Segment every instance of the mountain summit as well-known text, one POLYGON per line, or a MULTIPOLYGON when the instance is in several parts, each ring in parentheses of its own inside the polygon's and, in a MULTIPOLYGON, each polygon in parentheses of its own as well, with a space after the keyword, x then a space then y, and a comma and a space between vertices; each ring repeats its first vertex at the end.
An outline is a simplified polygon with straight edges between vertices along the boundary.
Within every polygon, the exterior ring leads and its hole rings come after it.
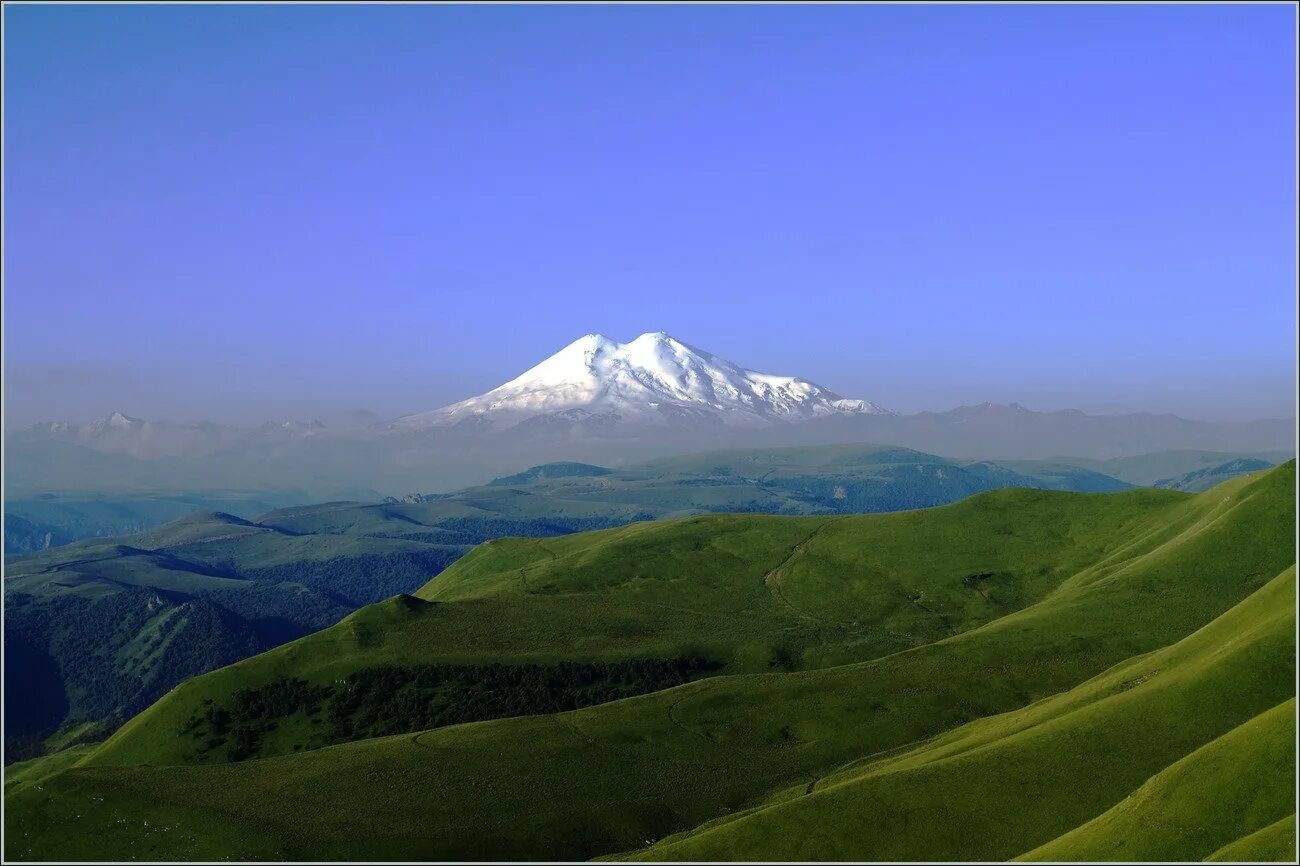
POLYGON ((429 412, 407 416, 392 423, 395 428, 406 430, 469 424, 503 430, 523 424, 544 426, 577 424, 586 427, 604 427, 626 423, 702 427, 730 426, 757 427, 838 415, 889 414, 866 400, 847 399, 807 380, 753 372, 660 332, 652 332, 623 344, 598 334, 588 334, 512 380, 484 394, 429 412))

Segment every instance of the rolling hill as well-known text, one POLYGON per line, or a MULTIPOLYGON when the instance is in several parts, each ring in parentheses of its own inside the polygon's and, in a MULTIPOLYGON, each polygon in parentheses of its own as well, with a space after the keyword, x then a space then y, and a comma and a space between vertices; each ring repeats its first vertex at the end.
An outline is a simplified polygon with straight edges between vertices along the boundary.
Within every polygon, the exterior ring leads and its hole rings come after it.
MULTIPOLYGON (((553 463, 449 495, 418 495, 376 503, 337 502, 277 509, 250 519, 222 512, 196 512, 173 522, 120 538, 92 539, 15 558, 7 562, 8 688, 42 696, 35 702, 10 701, 7 725, 13 756, 37 754, 58 726, 96 723, 84 733, 102 732, 147 705, 181 680, 332 624, 359 606, 418 587, 475 544, 499 536, 551 536, 648 519, 719 511, 800 514, 875 512, 942 504, 985 490, 1013 486, 1113 491, 1127 485, 1089 470, 1023 464, 1017 472, 993 463, 961 463, 905 449, 855 445, 700 454, 620 469, 553 463)), ((112 512, 111 504, 45 499, 49 511, 112 512)), ((140 500, 167 509, 183 499, 140 500)))
POLYGON ((6 856, 38 859, 587 859, 985 859, 1122 856, 1198 859, 1253 852, 1289 856, 1295 687, 1295 462, 1197 493, 1147 489, 1087 494, 1042 490, 997 490, 934 509, 861 516, 702 515, 553 538, 503 539, 480 545, 415 594, 366 607, 326 630, 182 684, 99 746, 10 768, 6 790, 6 856))

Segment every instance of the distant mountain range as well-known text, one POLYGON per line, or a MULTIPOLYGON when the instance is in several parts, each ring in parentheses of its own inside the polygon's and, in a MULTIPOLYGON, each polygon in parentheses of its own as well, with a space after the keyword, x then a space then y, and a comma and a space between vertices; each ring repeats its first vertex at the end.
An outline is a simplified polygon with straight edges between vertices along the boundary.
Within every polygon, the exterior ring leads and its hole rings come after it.
POLYGON ((848 398, 804 379, 756 373, 658 331, 622 344, 597 334, 586 335, 501 387, 442 408, 347 430, 331 430, 318 421, 280 421, 252 427, 146 421, 120 412, 90 424, 47 423, 7 433, 9 489, 23 496, 47 491, 243 489, 296 488, 318 495, 327 489, 363 487, 381 491, 457 488, 544 462, 575 461, 614 465, 714 448, 794 446, 852 442, 885 443, 963 459, 1113 458, 1180 449, 1246 454, 1294 451, 1295 421, 1275 419, 1232 423, 1200 422, 1165 414, 1089 415, 1077 410, 1037 412, 1018 404, 983 404, 909 415, 895 414, 867 400, 848 398))

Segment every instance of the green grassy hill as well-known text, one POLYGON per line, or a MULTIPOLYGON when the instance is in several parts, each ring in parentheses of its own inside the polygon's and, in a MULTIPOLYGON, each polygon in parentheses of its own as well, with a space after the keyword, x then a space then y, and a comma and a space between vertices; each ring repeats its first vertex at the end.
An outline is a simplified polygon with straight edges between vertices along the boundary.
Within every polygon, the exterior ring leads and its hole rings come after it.
MULTIPOLYGON (((807 669, 882 656, 931 642, 990 621, 1034 602, 1109 549, 1141 540, 1144 533, 1194 519, 1193 500, 1164 490, 1088 496, 1009 489, 939 509, 871 516, 791 518, 727 515, 656 521, 567 537, 498 539, 481 545, 405 602, 363 609, 338 626, 186 685, 154 708, 176 731, 208 701, 230 704, 227 682, 260 688, 283 677, 284 668, 321 685, 376 665, 520 663, 706 657, 737 673, 807 669)), ((134 740, 124 732, 106 747, 106 754, 126 750, 130 760, 153 763, 195 759, 192 740, 165 735, 134 740)), ((270 736, 260 754, 291 749, 295 743, 270 736)), ((140 717, 130 729, 162 723, 140 717)))
POLYGON ((1290 862, 1296 860, 1296 817, 1293 812, 1291 815, 1226 845, 1204 859, 1208 862, 1248 862, 1271 861, 1290 862))
MULTIPOLYGON (((646 520, 709 512, 824 514, 884 511, 951 502, 983 490, 1012 487, 1112 490, 1125 484, 1086 470, 1036 472, 1031 463, 1014 472, 994 464, 962 464, 914 451, 868 444, 710 453, 613 470, 579 463, 550 464, 448 495, 419 495, 377 503, 335 502, 286 508, 251 517, 204 510, 123 538, 90 539, 8 560, 6 582, 13 663, 5 669, 11 694, 38 694, 38 701, 10 701, 5 712, 9 756, 26 757, 52 747, 55 727, 93 721, 106 728, 147 705, 181 680, 333 624, 359 606, 417 588, 476 543, 503 536, 547 537, 646 520)), ((1006 575, 988 578, 999 605, 1014 604, 1026 589, 1001 585, 1006 575)), ((800 653, 823 641, 802 628, 784 652, 800 653)), ((873 644, 907 645, 882 633, 873 644)), ((672 626, 684 634, 698 628, 695 622, 672 626)), ((559 620, 578 616, 568 607, 559 620)), ((674 616, 671 603, 658 616, 674 616)))
POLYGON ((327 630, 185 683, 70 765, 27 766, 6 792, 6 856, 23 858, 582 859, 603 855, 643 859, 1007 859, 1049 849, 1071 858, 1134 853, 1197 859, 1236 851, 1288 853, 1284 772, 1225 772, 1294 761, 1287 736, 1295 692, 1294 462, 1193 495, 1147 489, 1098 495, 1005 489, 929 511, 850 517, 706 516, 549 539, 505 539, 482 545, 418 593, 367 607, 327 630), (1135 843, 1124 827, 1161 825, 1135 843))
POLYGON ((826 775, 795 796, 661 843, 640 856, 673 860, 758 859, 1006 859, 1023 854, 1026 860, 1199 859, 1242 834, 1265 826, 1294 807, 1293 684, 1294 570, 1290 569, 1242 603, 1175 645, 1115 666, 1098 677, 1018 711, 973 722, 894 755, 870 759, 826 775), (1209 761, 1230 763, 1218 779, 1190 778, 1209 761), (1109 812, 1079 828, 1078 824, 1122 799, 1119 821, 1109 812), (1035 842, 1059 832, 1067 835, 1036 850, 1035 842), (1131 805, 1165 793, 1166 802, 1131 805), (935 815, 935 821, 908 820, 915 815, 935 815))
POLYGON ((1207 856, 1284 818, 1294 809, 1296 701, 1293 697, 1199 748, 1159 772, 1105 813, 1021 857, 1027 860, 1172 860, 1192 854, 1207 856))

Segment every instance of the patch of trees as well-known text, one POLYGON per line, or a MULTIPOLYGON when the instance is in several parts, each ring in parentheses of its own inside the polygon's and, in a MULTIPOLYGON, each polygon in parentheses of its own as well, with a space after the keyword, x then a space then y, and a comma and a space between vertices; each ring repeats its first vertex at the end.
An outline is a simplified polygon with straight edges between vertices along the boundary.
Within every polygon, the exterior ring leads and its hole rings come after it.
POLYGON ((1017 607, 1025 604, 1025 594, 1021 581, 1013 573, 1001 571, 997 572, 988 571, 968 574, 962 578, 962 585, 968 589, 975 591, 986 601, 1002 607, 1017 607))
POLYGON ((467 548, 472 545, 473 541, 468 540, 460 533, 442 530, 436 527, 427 527, 418 531, 375 531, 366 533, 364 537, 384 539, 397 539, 428 544, 467 548))
MULTIPOLYGON (((440 545, 413 550, 341 556, 322 561, 302 560, 264 568, 245 568, 234 558, 213 565, 224 573, 246 579, 237 587, 176 592, 127 586, 98 598, 67 594, 6 593, 5 729, 8 743, 15 746, 18 737, 39 754, 41 739, 68 721, 102 721, 111 729, 150 704, 182 680, 234 662, 331 625, 359 607, 419 588, 466 552, 470 545, 505 535, 544 537, 619 525, 628 521, 606 517, 528 519, 451 518, 435 529, 440 545), (160 614, 184 604, 183 615, 164 619, 160 614)), ((489 703, 475 713, 493 711, 489 703)))
POLYGON ((437 527, 456 534, 458 542, 471 545, 502 537, 548 537, 609 528, 640 520, 652 519, 653 515, 646 513, 625 518, 605 516, 567 517, 550 517, 526 519, 475 517, 453 517, 440 520, 437 527))
POLYGON ((231 707, 209 705, 203 715, 193 715, 181 731, 196 738, 207 737, 198 747, 199 755, 228 744, 226 756, 229 761, 239 761, 255 755, 259 751, 263 735, 277 728, 279 720, 303 710, 312 711, 334 690, 329 687, 316 686, 304 680, 295 678, 278 680, 260 688, 239 690, 233 696, 231 707))
POLYGON ((363 669, 348 676, 330 700, 328 714, 335 742, 366 738, 502 717, 560 712, 676 686, 720 666, 699 657, 676 659, 641 659, 612 662, 567 662, 554 665, 516 665, 458 666, 430 665, 411 667, 386 666, 363 669))
POLYGON ((244 568, 239 571, 242 575, 255 581, 272 584, 286 582, 302 584, 354 609, 402 593, 413 592, 461 556, 465 551, 454 547, 430 548, 421 551, 384 554, 364 554, 336 557, 322 561, 303 560, 264 568, 244 568))
POLYGON ((203 713, 192 716, 182 731, 194 739, 199 757, 225 746, 227 760, 240 761, 258 754, 264 736, 278 727, 279 722, 300 712, 324 720, 319 745, 425 730, 458 723, 516 716, 560 712, 669 688, 717 671, 722 664, 699 656, 673 659, 639 659, 610 662, 566 662, 553 665, 518 665, 494 664, 483 666, 425 665, 412 667, 378 666, 355 671, 334 686, 319 686, 300 679, 281 679, 260 688, 236 691, 229 706, 209 705, 203 713))
POLYGON ((354 610, 356 606, 329 593, 295 584, 285 585, 251 580, 246 585, 235 588, 215 590, 200 590, 197 595, 213 602, 250 622, 267 648, 334 624, 354 610), (271 624, 280 624, 291 633, 282 636, 276 633, 271 624))

